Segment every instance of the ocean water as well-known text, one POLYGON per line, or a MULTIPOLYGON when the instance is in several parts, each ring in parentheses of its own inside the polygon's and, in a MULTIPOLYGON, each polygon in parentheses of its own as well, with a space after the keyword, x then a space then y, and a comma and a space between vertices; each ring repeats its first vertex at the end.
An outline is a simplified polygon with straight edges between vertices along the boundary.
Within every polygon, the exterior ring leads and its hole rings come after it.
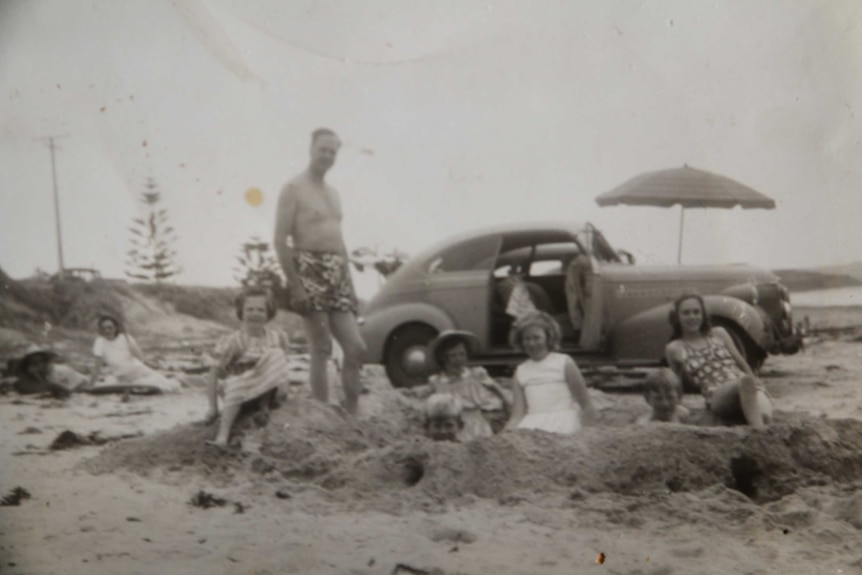
POLYGON ((846 287, 800 292, 791 292, 791 304, 795 307, 841 307, 862 306, 862 286, 853 286, 851 287, 846 287))

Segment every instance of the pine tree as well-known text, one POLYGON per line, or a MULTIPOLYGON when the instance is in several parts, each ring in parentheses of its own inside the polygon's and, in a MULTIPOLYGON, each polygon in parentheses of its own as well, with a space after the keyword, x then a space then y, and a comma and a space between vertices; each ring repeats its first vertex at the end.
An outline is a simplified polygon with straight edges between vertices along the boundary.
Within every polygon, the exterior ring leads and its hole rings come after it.
POLYGON ((131 234, 126 275, 139 280, 161 282, 180 274, 180 269, 175 261, 177 252, 171 248, 177 239, 173 227, 169 225, 167 211, 157 207, 161 197, 157 184, 149 177, 145 185, 146 190, 141 194, 141 201, 146 207, 146 215, 142 218, 133 218, 132 225, 128 228, 131 234))
POLYGON ((283 290, 285 285, 280 266, 273 253, 270 249, 270 245, 257 236, 253 236, 250 240, 242 244, 240 255, 236 257, 239 267, 234 267, 235 278, 244 287, 264 287, 270 289, 277 297, 283 290))

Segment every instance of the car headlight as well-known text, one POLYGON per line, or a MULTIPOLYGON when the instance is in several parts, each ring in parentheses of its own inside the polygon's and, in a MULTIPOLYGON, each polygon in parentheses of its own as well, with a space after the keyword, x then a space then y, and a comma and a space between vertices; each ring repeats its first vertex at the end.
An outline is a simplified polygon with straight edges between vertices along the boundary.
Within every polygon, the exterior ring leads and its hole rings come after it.
POLYGON ((365 324, 366 319, 362 316, 357 316, 357 318, 356 320, 358 325, 361 326, 365 324))

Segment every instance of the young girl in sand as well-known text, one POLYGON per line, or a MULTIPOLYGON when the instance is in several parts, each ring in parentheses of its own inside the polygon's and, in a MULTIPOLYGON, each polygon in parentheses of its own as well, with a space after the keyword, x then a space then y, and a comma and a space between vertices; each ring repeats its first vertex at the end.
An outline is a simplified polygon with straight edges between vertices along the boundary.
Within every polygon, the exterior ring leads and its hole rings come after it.
POLYGON ((495 415, 505 411, 506 404, 502 390, 481 365, 473 367, 468 366, 470 352, 478 346, 478 342, 473 334, 467 331, 447 330, 438 335, 429 345, 429 355, 441 371, 429 378, 430 388, 437 394, 450 394, 458 398, 461 405, 463 425, 458 434, 459 441, 467 441, 480 437, 488 437, 494 433, 491 423, 495 415))
POLYGON ((650 412, 638 418, 637 423, 644 424, 651 422, 665 422, 676 423, 683 422, 689 415, 689 410, 680 404, 680 399, 682 392, 682 387, 680 381, 673 371, 667 368, 661 368, 648 375, 644 383, 644 398, 651 408, 650 412))
POLYGON ((95 385, 100 376, 105 372, 107 388, 123 386, 146 388, 163 392, 175 392, 180 390, 181 386, 179 382, 165 377, 145 364, 143 354, 133 337, 124 331, 122 324, 115 316, 105 314, 98 318, 98 330, 99 334, 94 343, 93 352, 97 362, 90 381, 91 385, 95 385))
POLYGON ((221 380, 223 392, 223 409, 216 438, 208 444, 220 446, 227 446, 231 429, 244 402, 256 401, 264 416, 268 413, 275 394, 280 389, 286 393, 288 382, 289 368, 286 355, 289 343, 285 333, 266 324, 276 315, 276 308, 270 292, 262 289, 250 288, 243 291, 236 299, 236 310, 238 318, 242 321, 242 327, 222 340, 215 351, 218 362, 211 370, 210 378, 208 422, 214 421, 218 416, 218 403, 219 385, 221 380))
POLYGON ((544 312, 529 312, 517 321, 510 332, 510 344, 516 349, 526 352, 529 358, 515 369, 514 408, 507 429, 534 429, 565 434, 574 434, 582 425, 590 425, 596 420, 596 413, 589 397, 584 379, 573 359, 567 355, 557 352, 560 340, 560 328, 552 317, 544 312), (580 412, 574 402, 580 405, 580 412))
POLYGON ((772 404, 761 381, 755 377, 750 367, 737 349, 725 328, 711 326, 703 298, 695 293, 682 296, 675 301, 669 317, 673 330, 672 341, 666 345, 666 357, 669 365, 681 380, 685 378, 700 389, 706 400, 706 406, 716 416, 730 422, 744 422, 753 427, 762 427, 772 420, 772 404))

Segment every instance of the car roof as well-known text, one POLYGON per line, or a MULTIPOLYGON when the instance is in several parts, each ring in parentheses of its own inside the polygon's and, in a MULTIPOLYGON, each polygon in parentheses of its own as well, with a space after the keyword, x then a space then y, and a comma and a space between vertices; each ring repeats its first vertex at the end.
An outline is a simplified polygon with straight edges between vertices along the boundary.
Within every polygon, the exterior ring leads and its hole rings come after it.
POLYGON ((550 233, 561 233, 576 234, 590 225, 584 222, 566 221, 548 221, 528 222, 515 222, 503 223, 474 229, 450 236, 430 246, 427 251, 434 252, 470 239, 486 236, 525 233, 535 233, 539 234, 550 233))

